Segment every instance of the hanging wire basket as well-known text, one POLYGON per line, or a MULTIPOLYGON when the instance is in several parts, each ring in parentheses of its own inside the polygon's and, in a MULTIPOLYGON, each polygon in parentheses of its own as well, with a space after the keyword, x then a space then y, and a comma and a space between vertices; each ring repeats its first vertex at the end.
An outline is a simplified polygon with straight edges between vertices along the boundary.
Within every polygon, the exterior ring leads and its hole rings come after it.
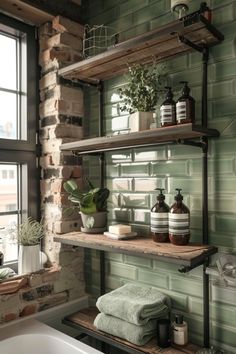
POLYGON ((109 48, 113 46, 118 43, 119 35, 112 27, 110 27, 102 25, 95 25, 91 27, 89 25, 85 25, 84 29, 83 44, 83 57, 86 58, 96 55, 105 51, 109 48))

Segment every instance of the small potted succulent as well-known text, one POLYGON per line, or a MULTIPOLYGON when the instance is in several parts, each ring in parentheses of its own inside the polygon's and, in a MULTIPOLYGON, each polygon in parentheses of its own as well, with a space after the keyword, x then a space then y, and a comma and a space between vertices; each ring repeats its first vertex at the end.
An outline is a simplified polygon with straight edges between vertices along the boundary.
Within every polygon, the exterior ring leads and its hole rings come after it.
POLYGON ((121 111, 125 111, 129 113, 129 127, 131 132, 149 129, 152 122, 156 106, 159 98, 164 89, 166 76, 165 72, 166 64, 158 64, 153 63, 151 66, 138 64, 129 68, 129 76, 128 83, 122 88, 118 89, 119 96, 123 101, 123 106, 119 107, 121 111))
POLYGON ((42 220, 39 222, 29 216, 26 221, 19 225, 16 231, 17 235, 16 234, 19 245, 18 268, 18 274, 23 274, 37 271, 41 269, 40 254, 40 246, 41 240, 44 236, 45 230, 42 220))
POLYGON ((66 209, 66 212, 73 212, 75 208, 78 208, 80 212, 83 225, 84 226, 80 229, 84 232, 89 233, 102 233, 106 231, 107 217, 107 200, 109 196, 109 190, 106 188, 95 188, 93 184, 87 179, 85 179, 90 189, 86 192, 81 192, 77 184, 74 180, 69 180, 64 183, 64 188, 68 194, 68 198, 75 206, 66 209))

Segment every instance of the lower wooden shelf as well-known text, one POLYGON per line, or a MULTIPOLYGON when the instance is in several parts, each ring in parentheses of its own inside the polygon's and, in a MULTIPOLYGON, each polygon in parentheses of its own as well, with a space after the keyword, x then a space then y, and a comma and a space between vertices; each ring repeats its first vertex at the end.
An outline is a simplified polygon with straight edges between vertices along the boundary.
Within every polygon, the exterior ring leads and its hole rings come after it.
POLYGON ((71 233, 55 236, 54 241, 81 247, 89 248, 111 252, 114 252, 154 259, 158 259, 162 261, 181 265, 185 267, 185 271, 192 269, 204 263, 205 259, 217 252, 217 248, 209 245, 195 244, 191 243, 185 246, 176 246, 169 243, 155 243, 150 237, 142 237, 126 240, 116 240, 110 239, 101 234, 88 234, 80 232, 71 232, 71 233))
POLYGON ((93 324, 95 318, 98 313, 98 308, 92 307, 90 308, 84 309, 77 312, 64 318, 63 323, 68 325, 79 330, 79 331, 120 349, 125 351, 126 353, 137 354, 155 354, 159 353, 170 354, 192 354, 196 353, 199 348, 195 345, 189 344, 183 347, 174 347, 163 349, 157 346, 157 342, 156 337, 150 341, 145 345, 140 347, 124 340, 105 333, 96 329, 96 328, 93 324))

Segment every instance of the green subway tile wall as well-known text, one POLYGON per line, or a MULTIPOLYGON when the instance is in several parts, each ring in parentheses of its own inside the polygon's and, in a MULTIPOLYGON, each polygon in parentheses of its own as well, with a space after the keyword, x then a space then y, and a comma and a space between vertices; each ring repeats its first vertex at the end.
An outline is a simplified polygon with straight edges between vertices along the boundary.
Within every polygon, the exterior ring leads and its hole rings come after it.
MULTIPOLYGON (((222 137, 210 140, 209 155, 209 220, 210 242, 219 247, 221 252, 236 252, 236 89, 236 47, 235 43, 236 13, 236 0, 208 0, 208 4, 214 9, 213 22, 225 34, 225 42, 211 49, 209 65, 209 126, 219 129, 222 137)), ((156 193, 154 189, 158 187, 165 188, 167 203, 172 204, 176 187, 182 188, 185 202, 191 210, 192 241, 201 241, 201 207, 202 203, 201 188, 202 183, 201 172, 201 151, 196 148, 171 145, 162 147, 137 149, 106 153, 106 183, 111 191, 109 221, 128 223, 136 230, 144 235, 149 235, 149 211, 155 200, 156 193)), ((172 298, 173 311, 181 311, 189 322, 191 340, 202 345, 202 267, 183 275, 179 274, 175 266, 171 264, 116 254, 106 254, 107 290, 113 289, 129 281, 155 285, 172 298)), ((166 23, 173 19, 170 9, 170 0, 91 0, 85 3, 87 20, 91 24, 104 24, 112 26, 121 33, 121 39, 126 39, 166 23)), ((211 284, 210 292, 211 340, 212 344, 220 347, 230 354, 236 353, 236 291, 211 284)), ((188 80, 197 104, 197 118, 200 122, 201 82, 201 54, 191 53, 167 62, 169 83, 174 87, 175 98, 179 95, 181 87, 179 80, 188 80)), ((128 117, 123 113, 119 115, 117 88, 125 83, 127 79, 126 75, 105 81, 105 126, 106 134, 127 128, 128 117)), ((87 289, 95 296, 99 296, 99 272, 98 251, 86 251, 87 289)), ((86 96, 87 126, 92 137, 98 132, 98 97, 93 88, 86 96)), ((88 158, 84 163, 91 178, 99 182, 97 174, 99 162, 96 158, 88 158)), ((191 10, 196 10, 200 4, 201 0, 193 0, 191 4, 191 10)))

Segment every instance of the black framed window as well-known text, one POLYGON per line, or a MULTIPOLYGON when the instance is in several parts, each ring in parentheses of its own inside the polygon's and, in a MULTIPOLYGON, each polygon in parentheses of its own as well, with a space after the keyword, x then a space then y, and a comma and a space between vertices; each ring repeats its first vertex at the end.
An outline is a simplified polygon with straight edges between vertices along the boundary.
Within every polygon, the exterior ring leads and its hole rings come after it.
POLYGON ((0 13, 0 126, 0 250, 4 255, 4 263, 15 262, 17 259, 18 247, 10 232, 8 231, 12 224, 19 224, 29 215, 35 218, 38 216, 38 208, 39 200, 38 185, 39 177, 37 165, 36 134, 38 129, 37 118, 37 106, 38 102, 37 95, 37 55, 35 33, 35 28, 0 13))

